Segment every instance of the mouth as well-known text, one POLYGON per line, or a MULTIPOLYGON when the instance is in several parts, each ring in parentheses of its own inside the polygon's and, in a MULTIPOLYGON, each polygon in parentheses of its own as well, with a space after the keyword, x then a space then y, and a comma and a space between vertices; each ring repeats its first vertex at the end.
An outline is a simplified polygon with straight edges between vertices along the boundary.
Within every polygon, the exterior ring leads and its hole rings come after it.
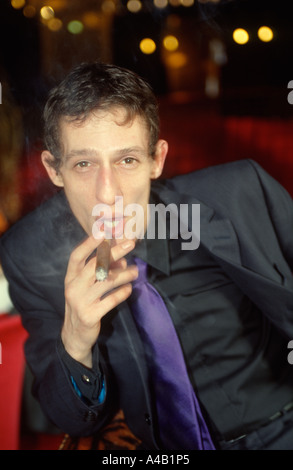
POLYGON ((123 235, 125 222, 124 217, 118 218, 113 219, 102 219, 104 218, 98 219, 98 221, 100 225, 100 230, 104 232, 105 234, 105 238, 111 238, 109 239, 116 238, 122 238, 123 235))

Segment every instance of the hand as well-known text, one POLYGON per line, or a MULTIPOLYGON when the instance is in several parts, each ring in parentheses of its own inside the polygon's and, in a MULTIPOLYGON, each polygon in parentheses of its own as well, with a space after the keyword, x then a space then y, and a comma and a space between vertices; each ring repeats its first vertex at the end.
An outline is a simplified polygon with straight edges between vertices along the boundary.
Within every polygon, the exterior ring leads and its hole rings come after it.
POLYGON ((96 282, 95 273, 95 257, 85 263, 94 250, 103 240, 97 240, 90 236, 74 250, 71 254, 65 279, 65 317, 61 335, 64 346, 68 353, 75 359, 91 369, 92 365, 92 357, 91 350, 97 339, 100 331, 101 318, 131 295, 132 287, 131 283, 137 276, 137 266, 127 266, 127 262, 123 257, 134 248, 135 244, 133 240, 127 240, 112 247, 110 267, 108 278, 102 282, 96 282))

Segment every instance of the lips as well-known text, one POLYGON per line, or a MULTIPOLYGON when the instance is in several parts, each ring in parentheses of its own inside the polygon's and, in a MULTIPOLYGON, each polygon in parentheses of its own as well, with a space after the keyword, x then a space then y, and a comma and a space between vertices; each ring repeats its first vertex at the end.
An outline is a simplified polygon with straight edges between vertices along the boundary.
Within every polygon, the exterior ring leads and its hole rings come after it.
POLYGON ((102 218, 98 220, 101 223, 100 230, 105 232, 105 237, 108 238, 120 238, 123 236, 124 228, 124 217, 121 217, 117 218, 117 217, 113 219, 102 218))

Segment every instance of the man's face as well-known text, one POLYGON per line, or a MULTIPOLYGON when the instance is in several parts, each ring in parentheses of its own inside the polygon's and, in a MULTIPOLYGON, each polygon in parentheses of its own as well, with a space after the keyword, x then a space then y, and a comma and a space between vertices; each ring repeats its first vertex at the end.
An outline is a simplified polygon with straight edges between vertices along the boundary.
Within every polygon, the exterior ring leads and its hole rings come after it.
POLYGON ((61 123, 61 142, 63 151, 62 164, 58 173, 46 164, 45 159, 52 157, 48 152, 43 152, 42 158, 51 179, 58 186, 63 186, 71 208, 75 216, 88 235, 92 234, 93 224, 100 220, 97 214, 92 216, 93 209, 98 205, 107 205, 109 210, 105 217, 109 218, 110 211, 113 223, 98 224, 102 230, 113 230, 113 238, 121 236, 121 232, 131 217, 125 214, 125 207, 131 204, 138 204, 143 209, 144 217, 138 230, 145 231, 151 179, 160 177, 168 147, 166 142, 161 140, 157 144, 156 154, 154 158, 149 156, 149 135, 143 120, 139 115, 125 124, 125 112, 121 107, 111 111, 100 111, 93 113, 83 124, 69 123, 64 119, 61 123), (119 204, 114 205, 119 196, 119 204))

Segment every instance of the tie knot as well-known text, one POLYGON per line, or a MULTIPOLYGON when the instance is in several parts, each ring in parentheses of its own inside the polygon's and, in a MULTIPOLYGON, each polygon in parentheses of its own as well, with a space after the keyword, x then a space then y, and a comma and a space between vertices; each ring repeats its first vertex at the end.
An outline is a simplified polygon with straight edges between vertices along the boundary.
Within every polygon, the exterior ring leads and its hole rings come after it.
POLYGON ((144 282, 147 280, 147 263, 139 258, 134 257, 134 263, 137 265, 138 269, 139 272, 138 277, 134 282, 136 284, 144 282))

